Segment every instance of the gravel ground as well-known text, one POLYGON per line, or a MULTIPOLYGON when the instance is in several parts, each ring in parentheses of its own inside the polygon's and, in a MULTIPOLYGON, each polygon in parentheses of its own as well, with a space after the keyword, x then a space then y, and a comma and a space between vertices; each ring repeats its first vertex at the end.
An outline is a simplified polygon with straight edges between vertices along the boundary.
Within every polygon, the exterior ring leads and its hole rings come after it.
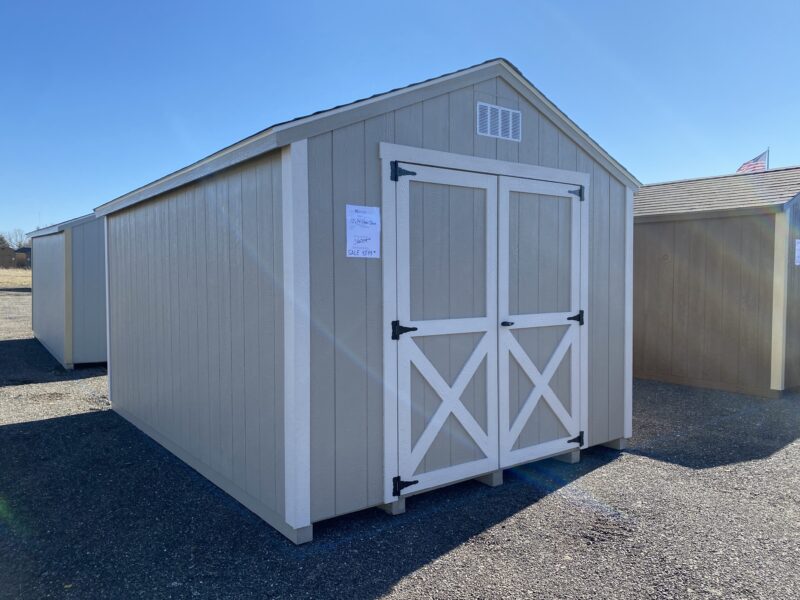
POLYGON ((506 473, 506 485, 492 489, 470 482, 411 498, 405 515, 390 517, 375 509, 317 524, 314 543, 296 548, 244 508, 106 408, 104 371, 96 369, 65 373, 29 335, 30 294, 0 291, 0 597, 115 597, 174 598, 190 597, 471 598, 673 598, 698 597, 753 598, 800 598, 800 396, 771 400, 636 381, 633 441, 626 453, 599 448, 585 452, 579 465, 544 461, 506 473))

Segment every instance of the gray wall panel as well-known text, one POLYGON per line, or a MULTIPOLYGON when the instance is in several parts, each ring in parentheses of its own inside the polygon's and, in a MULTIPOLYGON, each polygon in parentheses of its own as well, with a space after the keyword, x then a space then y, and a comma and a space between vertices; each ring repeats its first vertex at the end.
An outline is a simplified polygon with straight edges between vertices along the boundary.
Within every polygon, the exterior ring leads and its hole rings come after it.
POLYGON ((65 356, 65 233, 59 233, 51 235, 33 238, 32 255, 32 314, 34 335, 63 365, 65 356))
POLYGON ((586 311, 595 322, 590 331, 590 443, 601 443, 621 436, 623 411, 624 287, 620 282, 624 275, 624 187, 502 79, 491 79, 420 102, 416 102, 370 120, 309 138, 310 266, 311 285, 312 521, 380 503, 383 445, 380 427, 380 353, 383 329, 380 312, 381 261, 345 258, 344 204, 380 205, 378 141, 575 170, 591 174, 593 183, 589 198, 594 223, 590 232, 590 301, 586 311), (519 109, 523 114, 523 132, 521 144, 476 135, 475 104, 478 100, 519 109))
POLYGON ((282 281, 280 156, 267 155, 109 217, 110 248, 112 399, 113 407, 263 517, 274 520, 274 514, 283 514, 283 372, 282 281))
POLYGON ((634 374, 639 377, 726 389, 763 393, 769 391, 770 379, 774 216, 770 215, 640 223, 635 226, 634 328, 634 374))
POLYGON ((102 219, 94 219, 72 228, 73 326, 73 363, 105 362, 106 358, 105 272, 104 228, 102 219))

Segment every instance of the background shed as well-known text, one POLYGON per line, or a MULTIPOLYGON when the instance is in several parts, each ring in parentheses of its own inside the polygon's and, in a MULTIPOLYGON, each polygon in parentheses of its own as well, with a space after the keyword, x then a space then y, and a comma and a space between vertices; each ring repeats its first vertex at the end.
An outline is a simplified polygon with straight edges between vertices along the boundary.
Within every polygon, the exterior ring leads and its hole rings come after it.
POLYGON ((401 511, 406 495, 475 476, 498 483, 502 468, 603 443, 619 445, 630 435, 633 188, 639 183, 503 59, 497 60, 278 125, 95 209, 107 221, 110 396, 114 409, 296 542, 309 541, 313 522, 373 506, 401 511), (348 253, 347 207, 380 209, 380 258, 348 253), (169 257, 153 264, 147 255, 169 257))
POLYGON ((800 385, 800 251, 798 247, 800 216, 796 201, 800 192, 800 166, 766 171, 641 186, 635 196, 634 349, 634 373, 636 377, 770 396, 800 385))
POLYGON ((106 362, 105 262, 103 221, 90 214, 70 221, 37 230, 28 234, 32 239, 32 322, 34 335, 65 368, 72 368, 75 364, 106 362))

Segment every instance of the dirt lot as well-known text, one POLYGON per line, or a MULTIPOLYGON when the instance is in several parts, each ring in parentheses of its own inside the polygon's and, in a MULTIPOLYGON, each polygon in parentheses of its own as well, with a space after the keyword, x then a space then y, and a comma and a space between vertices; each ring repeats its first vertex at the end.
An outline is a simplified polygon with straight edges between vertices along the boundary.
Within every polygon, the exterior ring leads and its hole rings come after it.
POLYGON ((0 268, 0 290, 9 290, 30 291, 31 283, 31 270, 22 268, 0 268))
POLYGON ((523 597, 548 598, 798 598, 800 587, 800 397, 771 400, 643 382, 635 383, 634 439, 630 451, 619 453, 602 447, 585 452, 579 465, 545 461, 506 473, 506 485, 492 489, 470 482, 410 499, 407 514, 392 518, 374 509, 316 525, 314 543, 296 548, 249 512, 107 408, 105 371, 97 369, 65 373, 30 335, 30 294, 0 290, 0 597, 149 598, 193 597, 478 598, 523 597))

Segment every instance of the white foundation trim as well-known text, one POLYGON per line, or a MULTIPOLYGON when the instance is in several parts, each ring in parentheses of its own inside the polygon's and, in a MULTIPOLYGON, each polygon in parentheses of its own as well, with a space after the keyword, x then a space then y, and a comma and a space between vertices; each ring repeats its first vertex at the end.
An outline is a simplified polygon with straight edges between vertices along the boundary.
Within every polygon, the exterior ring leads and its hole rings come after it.
POLYGON ((630 438, 632 434, 632 390, 633 368, 632 364, 633 346, 633 253, 634 219, 633 215, 634 197, 634 191, 630 188, 626 188, 625 221, 625 295, 624 300, 625 304, 624 359, 624 417, 623 438, 630 438))
POLYGON ((282 149, 282 207, 284 310, 284 376, 285 516, 287 524, 296 529, 310 526, 310 296, 308 165, 307 140, 301 140, 282 149))
POLYGON ((785 389, 785 368, 787 295, 788 287, 787 283, 789 256, 788 240, 789 230, 789 211, 782 211, 775 214, 774 246, 773 299, 772 322, 772 343, 770 389, 779 391, 785 389))

